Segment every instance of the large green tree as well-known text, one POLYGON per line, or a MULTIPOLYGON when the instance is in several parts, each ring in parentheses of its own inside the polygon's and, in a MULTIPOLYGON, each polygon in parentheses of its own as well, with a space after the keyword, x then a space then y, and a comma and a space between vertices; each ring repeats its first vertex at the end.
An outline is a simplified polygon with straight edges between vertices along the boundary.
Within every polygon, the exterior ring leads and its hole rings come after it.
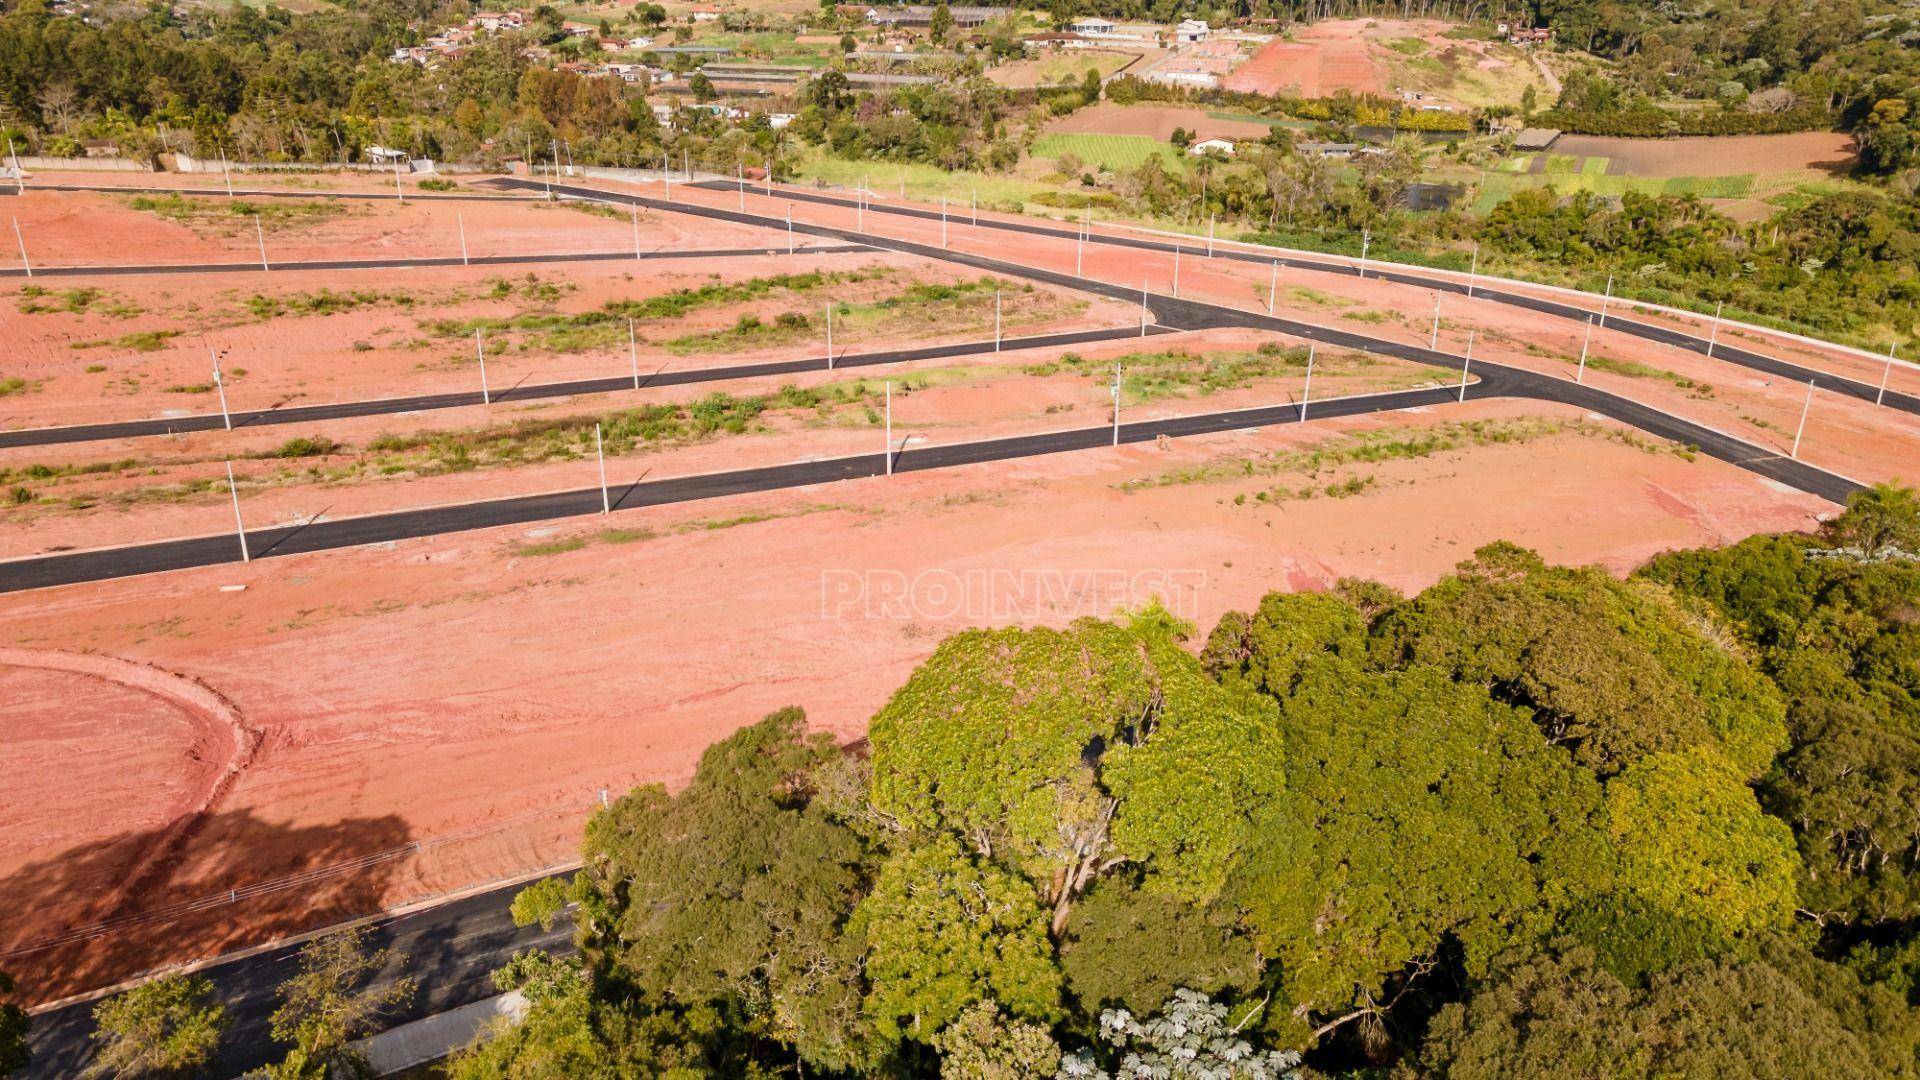
POLYGON ((102 1001, 94 1010, 96 1050, 83 1075, 114 1078, 198 1076, 208 1066, 229 1023, 223 1006, 213 1000, 213 983, 203 976, 175 974, 156 979, 102 1001))
POLYGON ((675 796, 656 784, 636 789, 589 821, 577 889, 581 902, 581 941, 596 965, 655 999, 688 1006, 714 1004, 739 1012, 749 1024, 826 1069, 848 1068, 866 1059, 858 1022, 861 939, 842 930, 867 882, 867 856, 860 836, 815 804, 814 771, 840 754, 829 735, 806 733, 803 712, 783 709, 707 749, 689 786, 675 796))

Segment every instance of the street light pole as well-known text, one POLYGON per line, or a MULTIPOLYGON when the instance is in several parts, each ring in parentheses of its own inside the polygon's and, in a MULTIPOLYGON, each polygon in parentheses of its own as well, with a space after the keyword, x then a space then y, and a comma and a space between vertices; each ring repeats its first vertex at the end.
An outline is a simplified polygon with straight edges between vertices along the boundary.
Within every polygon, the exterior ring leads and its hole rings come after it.
POLYGON ((1474 339, 1474 331, 1469 329, 1464 357, 1461 382, 1459 388, 1459 402, 1464 403, 1465 394, 1467 389, 1474 339))
POLYGON ((236 530, 243 561, 243 563, 250 563, 250 552, 237 494, 237 487, 230 459, 226 464, 230 493, 236 524, 236 530))
POLYGON ((1797 460, 1799 450, 1807 421, 1816 384, 1814 380, 1809 380, 1808 390, 1803 407, 1803 412, 1797 427, 1790 455, 1793 460, 1797 460))

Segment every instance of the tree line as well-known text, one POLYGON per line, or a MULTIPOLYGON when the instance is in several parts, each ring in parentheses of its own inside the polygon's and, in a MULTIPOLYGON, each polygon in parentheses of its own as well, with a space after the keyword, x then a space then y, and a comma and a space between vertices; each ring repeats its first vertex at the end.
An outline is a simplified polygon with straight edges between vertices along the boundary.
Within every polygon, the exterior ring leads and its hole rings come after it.
MULTIPOLYGON (((492 1028, 444 1067, 457 1080, 550 1077, 1274 1078, 1304 1076, 1898 1077, 1920 1075, 1920 632, 1920 499, 1903 487, 1866 490, 1818 534, 1783 534, 1659 556, 1623 581, 1496 542, 1416 596, 1351 579, 1324 593, 1270 593, 1252 610, 1225 614, 1204 638, 1159 608, 1063 627, 963 631, 943 642, 872 719, 866 742, 844 749, 786 708, 710 747, 685 788, 637 787, 588 820, 579 873, 530 885, 512 901, 516 923, 572 923, 578 956, 520 953, 494 979, 529 1002, 525 1020, 492 1028)), ((353 930, 308 945, 272 1019, 277 1079, 357 1075, 354 1044, 413 992, 410 979, 372 980, 396 959, 353 930)), ((92 1076, 198 1076, 216 1052, 228 1019, 204 977, 170 976, 100 1003, 92 1076)), ((24 1017, 0 1010, 0 1065, 19 1067, 24 1017)))

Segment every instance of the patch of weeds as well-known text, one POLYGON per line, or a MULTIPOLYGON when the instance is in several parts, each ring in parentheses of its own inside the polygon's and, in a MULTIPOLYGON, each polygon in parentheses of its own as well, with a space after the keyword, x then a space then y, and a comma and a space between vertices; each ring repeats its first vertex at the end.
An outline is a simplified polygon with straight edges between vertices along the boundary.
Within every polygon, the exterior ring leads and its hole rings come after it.
POLYGON ((114 318, 130 318, 143 313, 143 309, 120 295, 101 288, 89 287, 55 291, 36 285, 25 285, 18 294, 18 308, 22 313, 31 314, 62 312, 76 314, 99 314, 114 318))
POLYGON ((149 352, 158 351, 166 346, 168 342, 182 334, 182 330, 171 329, 136 332, 112 339, 75 342, 69 347, 78 350, 97 348, 115 348, 139 352, 149 352))
POLYGON ((0 397, 4 397, 28 392, 34 387, 27 380, 16 377, 0 378, 0 397))
POLYGON ((331 455, 339 449, 339 444, 330 438, 323 436, 314 437, 298 437, 288 440, 275 450, 271 452, 271 456, 281 458, 302 458, 331 455))

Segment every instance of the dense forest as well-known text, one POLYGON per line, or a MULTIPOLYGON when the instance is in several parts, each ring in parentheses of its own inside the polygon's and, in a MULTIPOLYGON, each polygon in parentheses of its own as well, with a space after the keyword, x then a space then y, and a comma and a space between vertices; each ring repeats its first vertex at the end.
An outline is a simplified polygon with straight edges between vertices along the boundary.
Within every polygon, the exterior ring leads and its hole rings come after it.
POLYGON ((521 955, 497 979, 533 1002, 530 1017, 460 1055, 454 1077, 614 1076, 1277 1077, 1298 1074, 1848 1077, 1920 1075, 1920 629, 1920 502, 1905 488, 1867 491, 1821 535, 1778 535, 1659 557, 1624 582, 1494 543, 1416 597, 1353 580, 1323 594, 1270 594, 1251 612, 1226 614, 1203 640, 1160 610, 1055 629, 970 631, 946 640, 872 720, 867 744, 847 753, 786 709, 715 745, 683 791, 637 788, 589 822, 580 874, 522 892, 516 919, 574 922, 581 958, 521 955))

